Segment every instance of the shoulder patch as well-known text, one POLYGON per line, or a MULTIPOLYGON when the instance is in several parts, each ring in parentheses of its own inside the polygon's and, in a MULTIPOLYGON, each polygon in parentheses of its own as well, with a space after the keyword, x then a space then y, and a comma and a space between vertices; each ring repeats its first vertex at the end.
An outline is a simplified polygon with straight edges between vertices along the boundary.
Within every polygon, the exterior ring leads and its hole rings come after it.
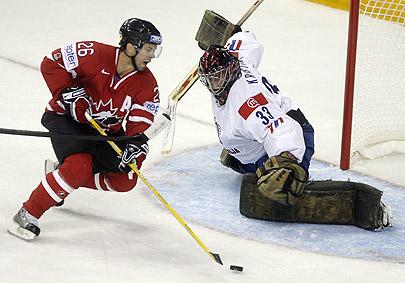
POLYGON ((247 119, 254 110, 261 105, 264 105, 268 103, 267 99, 266 99, 262 93, 260 93, 255 96, 251 97, 248 98, 239 109, 238 112, 242 117, 243 119, 247 120, 247 119))
POLYGON ((148 112, 149 112, 155 116, 156 116, 159 110, 159 103, 155 103, 147 101, 144 104, 144 106, 148 112))
POLYGON ((75 43, 71 43, 61 48, 64 65, 67 71, 70 71, 77 67, 79 65, 78 61, 78 57, 76 51, 76 45, 75 43))

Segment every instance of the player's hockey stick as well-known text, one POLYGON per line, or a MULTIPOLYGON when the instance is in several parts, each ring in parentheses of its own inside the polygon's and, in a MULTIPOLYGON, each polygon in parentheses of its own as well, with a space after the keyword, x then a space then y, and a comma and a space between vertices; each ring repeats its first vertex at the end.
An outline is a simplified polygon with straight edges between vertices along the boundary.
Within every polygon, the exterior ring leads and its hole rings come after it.
POLYGON ((59 133, 40 131, 20 130, 16 129, 12 129, 0 128, 0 134, 17 135, 21 136, 40 137, 46 137, 50 138, 50 137, 70 139, 86 140, 97 141, 105 141, 109 140, 117 142, 118 141, 130 141, 136 138, 127 136, 115 136, 107 137, 87 135, 79 135, 63 133, 59 133))
MULTIPOLYGON (((97 141, 107 141, 107 140, 116 142, 121 141, 130 141, 137 138, 130 136, 113 136, 105 137, 97 135, 81 135, 64 133, 50 132, 41 131, 21 130, 16 129, 0 128, 0 134, 17 135, 23 136, 40 137, 50 137, 70 139, 88 140, 97 141)), ((149 141, 156 136, 166 128, 170 122, 170 117, 164 113, 157 117, 153 125, 148 128, 144 133, 149 141)))
MULTIPOLYGON (((198 63, 193 68, 171 93, 168 98, 168 104, 166 114, 170 115, 171 121, 168 128, 167 128, 163 137, 161 153, 165 154, 171 152, 173 145, 175 129, 175 125, 176 113, 177 104, 198 79, 198 63)), ((264 0, 257 0, 246 12, 236 24, 240 26, 245 22, 264 0)))
MULTIPOLYGON (((134 164, 129 164, 129 166, 133 172, 135 172, 137 175, 144 183, 153 194, 159 199, 178 221, 187 231, 194 239, 205 252, 216 262, 222 265, 223 264, 219 255, 214 253, 210 252, 206 245, 201 241, 197 235, 193 232, 182 218, 167 202, 153 186, 149 182, 137 168, 134 164)), ((90 124, 103 136, 107 136, 106 132, 102 129, 96 121, 86 112, 86 117, 90 124)), ((119 156, 122 156, 123 152, 113 141, 107 140, 111 147, 116 151, 119 156)))

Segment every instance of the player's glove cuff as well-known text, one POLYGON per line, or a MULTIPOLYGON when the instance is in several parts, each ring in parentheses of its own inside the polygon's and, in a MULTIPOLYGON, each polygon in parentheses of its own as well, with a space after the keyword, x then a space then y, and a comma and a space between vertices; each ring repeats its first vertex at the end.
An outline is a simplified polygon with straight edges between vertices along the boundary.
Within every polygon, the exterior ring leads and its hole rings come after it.
POLYGON ((85 112, 89 112, 90 115, 92 107, 91 98, 87 96, 84 87, 69 87, 62 91, 61 96, 62 94, 62 99, 65 109, 70 116, 76 121, 80 123, 86 123, 88 122, 85 116, 85 112))
POLYGON ((122 172, 127 173, 131 171, 131 168, 127 165, 134 164, 139 169, 143 161, 146 157, 149 151, 149 147, 147 143, 147 138, 143 133, 135 140, 127 143, 126 147, 121 157, 121 160, 117 168, 122 172))

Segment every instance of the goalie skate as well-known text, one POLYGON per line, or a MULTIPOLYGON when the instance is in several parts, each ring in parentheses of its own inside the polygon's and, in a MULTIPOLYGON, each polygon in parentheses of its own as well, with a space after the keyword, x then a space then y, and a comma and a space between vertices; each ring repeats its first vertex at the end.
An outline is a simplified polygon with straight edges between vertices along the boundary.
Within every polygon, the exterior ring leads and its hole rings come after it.
POLYGON ((40 229, 38 226, 38 222, 37 218, 36 218, 30 214, 23 207, 17 212, 18 213, 14 216, 12 225, 8 228, 8 232, 16 236, 25 240, 32 240, 40 234, 40 229))
POLYGON ((392 227, 393 223, 393 219, 391 211, 391 209, 381 202, 380 205, 380 209, 381 209, 380 213, 381 215, 381 219, 379 222, 380 226, 376 229, 376 231, 380 231, 389 228, 387 227, 392 227))

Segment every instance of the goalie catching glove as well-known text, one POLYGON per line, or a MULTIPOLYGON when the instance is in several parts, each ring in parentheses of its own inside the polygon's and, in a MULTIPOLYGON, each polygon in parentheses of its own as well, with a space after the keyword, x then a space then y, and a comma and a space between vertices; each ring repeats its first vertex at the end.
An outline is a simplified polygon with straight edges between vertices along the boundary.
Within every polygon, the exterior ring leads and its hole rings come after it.
POLYGON ((131 168, 126 165, 133 163, 138 169, 140 168, 148 153, 149 149, 147 142, 148 138, 143 134, 137 136, 135 140, 128 142, 125 149, 122 154, 120 164, 119 162, 118 168, 121 172, 126 173, 130 172, 131 168))
POLYGON ((85 112, 88 111, 91 115, 91 108, 92 104, 91 102, 91 98, 87 96, 84 87, 70 87, 65 89, 61 93, 64 105, 66 110, 74 120, 80 123, 88 123, 88 122, 85 116, 85 112))
POLYGON ((272 200, 279 203, 291 205, 295 204, 299 196, 301 196, 303 192, 305 183, 308 179, 308 173, 304 168, 300 166, 294 156, 288 152, 284 152, 279 155, 271 157, 264 163, 263 167, 258 168, 256 172, 258 179, 257 185, 259 190, 263 195, 272 200))

